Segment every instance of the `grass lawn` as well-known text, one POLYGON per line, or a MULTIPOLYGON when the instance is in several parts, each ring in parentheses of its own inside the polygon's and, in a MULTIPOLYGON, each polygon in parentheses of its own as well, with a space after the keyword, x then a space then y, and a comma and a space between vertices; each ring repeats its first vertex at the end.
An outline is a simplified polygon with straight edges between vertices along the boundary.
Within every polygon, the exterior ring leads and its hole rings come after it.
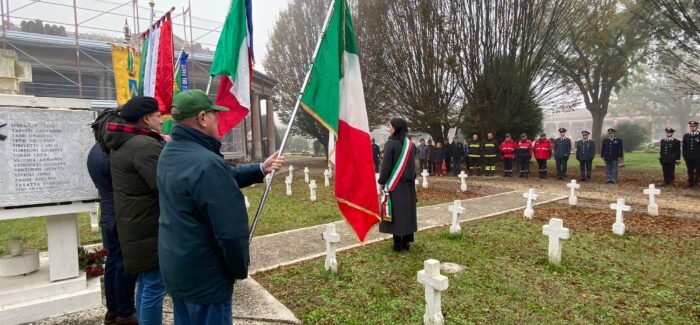
MULTIPOLYGON (((255 233, 257 236, 306 227, 337 221, 342 219, 333 195, 333 178, 329 187, 325 187, 323 183, 323 176, 312 174, 311 178, 317 180, 317 202, 310 202, 308 184, 303 181, 303 173, 296 173, 293 185, 293 197, 286 196, 286 187, 284 183, 284 178, 287 174, 282 174, 276 177, 266 203, 255 233)), ((26 219, 0 221, 0 256, 8 254, 8 243, 12 236, 20 236, 25 242, 25 249, 47 250, 46 223, 45 218, 38 217, 26 219)), ((419 206, 424 206, 447 202, 457 199, 464 199, 474 197, 479 194, 471 192, 464 194, 442 189, 431 189, 427 190, 419 189, 419 206)), ((102 242, 100 233, 91 233, 88 214, 80 214, 79 219, 79 227, 81 243, 86 244, 102 242)), ((242 190, 248 196, 251 206, 248 210, 249 218, 252 222, 264 189, 264 184, 257 184, 242 190)))
MULTIPOLYGON (((23 239, 25 249, 42 250, 47 250, 46 218, 41 217, 0 221, 0 256, 4 255, 9 253, 8 245, 10 240, 13 236, 18 236, 23 239)), ((93 243, 101 241, 101 235, 99 231, 94 233, 91 231, 90 222, 90 218, 88 213, 83 213, 78 216, 79 228, 79 234, 81 243, 93 243)))
POLYGON ((463 224, 463 234, 451 237, 445 227, 418 233, 410 252, 393 253, 387 241, 338 254, 340 272, 335 276, 324 271, 322 258, 256 275, 256 279, 295 313, 306 324, 420 324, 424 310, 423 286, 416 282, 416 273, 428 258, 465 265, 467 270, 449 277, 449 287, 443 295, 443 312, 448 324, 489 323, 501 324, 596 323, 668 323, 687 324, 700 322, 700 236, 700 220, 665 217, 652 218, 636 213, 625 217, 629 232, 621 238, 612 234, 610 228, 614 220, 614 212, 576 209, 560 205, 550 205, 536 210, 537 217, 532 221, 524 220, 520 213, 463 224), (546 216, 561 216, 572 232, 572 238, 564 242, 562 266, 552 266, 546 261, 547 237, 542 234, 542 225, 548 222, 546 216))
MULTIPOLYGON (((659 160, 659 152, 631 152, 629 153, 625 153, 624 158, 625 168, 632 170, 639 171, 658 172, 659 176, 663 174, 659 160)), ((579 171, 579 163, 575 158, 575 154, 569 157, 568 166, 569 174, 578 175, 579 171)), ((681 164, 676 167, 676 175, 685 175, 686 171, 686 167, 684 162, 681 158, 681 164)), ((548 161, 548 167, 551 175, 553 171, 556 176, 556 165, 553 158, 548 161)), ((604 165, 604 161, 597 154, 593 162, 595 169, 595 165, 604 165)))

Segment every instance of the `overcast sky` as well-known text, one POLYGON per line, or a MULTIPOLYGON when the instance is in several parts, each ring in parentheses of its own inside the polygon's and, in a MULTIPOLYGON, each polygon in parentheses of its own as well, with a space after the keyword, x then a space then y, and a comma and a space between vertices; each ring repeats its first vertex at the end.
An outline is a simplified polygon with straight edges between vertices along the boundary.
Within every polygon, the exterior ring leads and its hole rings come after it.
MULTIPOLYGON (((78 12, 78 21, 81 28, 80 33, 92 33, 107 34, 111 36, 119 36, 127 15, 131 31, 136 31, 132 18, 133 14, 131 1, 125 0, 77 0, 78 12), (113 9, 113 14, 99 14, 113 9)), ((51 1, 61 5, 50 4, 29 0, 9 0, 12 22, 18 25, 22 20, 41 19, 45 22, 53 24, 64 25, 69 32, 73 32, 74 19, 72 6, 73 0, 57 0, 51 1)), ((208 29, 220 29, 232 0, 191 0, 193 20, 193 38, 198 42, 210 45, 213 51, 220 33, 208 33, 208 29)), ((264 72, 262 65, 266 52, 268 38, 281 11, 287 8, 289 0, 253 0, 254 49, 256 60, 255 68, 264 72)), ((188 0, 155 0, 155 9, 161 14, 172 7, 176 7, 173 17, 173 31, 176 36, 182 38, 184 33, 181 12, 190 5, 188 0)), ((141 32, 147 28, 148 8, 148 0, 139 0, 140 9, 139 14, 142 19, 140 26, 141 32)))

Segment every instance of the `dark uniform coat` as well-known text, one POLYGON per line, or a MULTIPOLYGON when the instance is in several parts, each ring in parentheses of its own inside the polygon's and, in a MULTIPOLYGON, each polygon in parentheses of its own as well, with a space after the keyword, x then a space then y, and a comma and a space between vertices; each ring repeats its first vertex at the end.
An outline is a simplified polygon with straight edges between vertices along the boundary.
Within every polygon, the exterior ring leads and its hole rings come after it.
POLYGON ((608 161, 612 161, 617 160, 623 157, 624 153, 623 152, 623 143, 621 139, 616 137, 611 138, 605 138, 602 143, 601 156, 604 160, 608 161))
POLYGON ((581 140, 576 141, 576 159, 580 161, 585 161, 594 159, 596 153, 595 142, 591 139, 585 140, 581 139, 581 140))
POLYGON ((558 137, 553 141, 554 145, 554 158, 568 158, 570 154, 571 150, 571 141, 569 138, 565 137, 558 137))
POLYGON ((494 139, 490 140, 487 139, 483 141, 483 156, 486 158, 493 158, 497 157, 499 152, 498 148, 499 146, 498 141, 494 139))
POLYGON ((681 154, 681 142, 674 138, 666 138, 660 141, 660 163, 675 163, 680 160, 681 154))
POLYGON ((700 160, 700 131, 696 131, 695 133, 687 133, 683 136, 682 149, 682 154, 685 160, 693 159, 694 160, 700 160))
MULTIPOLYGON (((417 231, 417 216, 416 203, 417 199, 415 187, 415 152, 412 151, 404 171, 395 188, 390 194, 392 200, 393 212, 393 222, 388 222, 382 221, 379 228, 379 232, 401 236, 410 235, 417 231)), ((386 143, 384 151, 378 183, 383 186, 387 182, 394 167, 397 163, 403 147, 402 139, 392 136, 386 143)))

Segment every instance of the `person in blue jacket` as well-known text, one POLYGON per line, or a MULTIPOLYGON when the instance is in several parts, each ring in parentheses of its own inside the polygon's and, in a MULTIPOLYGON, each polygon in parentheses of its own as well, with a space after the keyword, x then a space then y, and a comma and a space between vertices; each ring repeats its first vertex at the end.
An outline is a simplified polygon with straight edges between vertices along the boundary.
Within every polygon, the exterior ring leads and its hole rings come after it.
POLYGON ((281 168, 284 157, 276 153, 261 163, 242 165, 233 167, 226 163, 220 151, 221 143, 217 138, 219 113, 229 109, 213 105, 205 93, 199 90, 191 90, 180 93, 173 98, 172 117, 176 123, 172 132, 172 141, 165 146, 158 161, 157 174, 160 208, 158 247, 160 267, 167 292, 173 298, 174 324, 232 324, 232 297, 234 280, 246 278, 249 264, 249 235, 247 210, 241 188, 261 182, 266 174, 281 168))
POLYGON ((606 184, 616 184, 618 181, 618 166, 619 160, 624 156, 622 139, 615 137, 616 131, 613 127, 607 130, 609 137, 603 140, 601 148, 601 156, 605 162, 606 166, 606 175, 607 179, 606 184))

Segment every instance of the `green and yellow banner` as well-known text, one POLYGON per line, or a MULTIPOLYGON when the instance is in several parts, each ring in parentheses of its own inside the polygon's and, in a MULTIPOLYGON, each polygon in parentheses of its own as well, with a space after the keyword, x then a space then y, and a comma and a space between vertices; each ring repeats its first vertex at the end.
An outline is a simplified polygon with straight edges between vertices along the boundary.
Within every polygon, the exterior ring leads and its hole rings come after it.
POLYGON ((112 44, 112 59, 115 82, 117 105, 123 105, 131 98, 138 95, 139 74, 138 68, 140 64, 140 53, 130 46, 125 46, 112 44))

